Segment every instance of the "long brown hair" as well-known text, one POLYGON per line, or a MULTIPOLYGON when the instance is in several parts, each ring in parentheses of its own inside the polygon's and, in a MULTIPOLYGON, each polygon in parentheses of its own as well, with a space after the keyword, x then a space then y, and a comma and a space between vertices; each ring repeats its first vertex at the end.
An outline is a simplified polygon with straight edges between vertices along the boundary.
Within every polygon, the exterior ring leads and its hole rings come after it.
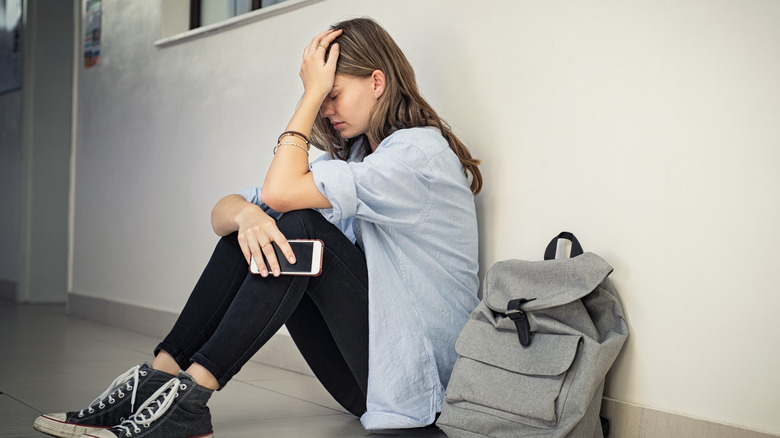
MULTIPOLYGON (((430 105, 421 95, 418 89, 414 72, 409 62, 401 50, 390 36, 378 23, 368 18, 357 18, 334 24, 331 29, 343 29, 343 33, 333 41, 339 44, 339 58, 337 64, 336 73, 364 78, 370 76, 376 70, 381 70, 385 76, 385 90, 371 111, 368 130, 365 134, 371 143, 378 144, 396 130, 415 127, 430 126, 437 127, 459 159, 467 176, 471 175, 470 189, 476 196, 482 188, 482 176, 479 168, 480 160, 473 158, 469 150, 457 137, 446 122, 440 118, 430 105)), ((327 152, 333 158, 346 159, 352 147, 361 136, 346 140, 322 117, 318 115, 312 131, 312 143, 317 147, 327 152)), ((368 149, 368 142, 362 142, 368 149)))

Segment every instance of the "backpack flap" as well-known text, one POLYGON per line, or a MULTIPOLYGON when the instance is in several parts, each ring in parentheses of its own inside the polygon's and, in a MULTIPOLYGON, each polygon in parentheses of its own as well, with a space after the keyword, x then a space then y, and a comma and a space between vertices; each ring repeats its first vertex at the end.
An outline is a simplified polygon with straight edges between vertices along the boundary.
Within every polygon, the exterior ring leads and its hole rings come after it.
POLYGON ((453 372, 460 378, 451 380, 446 393, 448 403, 468 405, 468 409, 492 413, 515 422, 548 429, 557 423, 559 411, 556 407, 558 399, 564 398, 568 387, 564 384, 567 374, 572 368, 582 336, 537 334, 530 348, 522 348, 517 345, 517 336, 511 331, 496 330, 490 323, 472 321, 464 327, 456 344, 456 350, 460 356, 453 372))
POLYGON ((523 349, 517 348, 516 337, 513 332, 500 330, 496 331, 494 327, 484 322, 466 324, 456 343, 455 349, 459 355, 484 363, 489 363, 512 372, 538 376, 556 376, 565 373, 571 366, 582 336, 570 335, 558 335, 540 334, 529 349, 523 349), (490 342, 483 341, 490 338, 490 342))
POLYGON ((485 281, 485 302, 490 309, 498 313, 506 314, 510 300, 526 299, 521 305, 523 311, 532 311, 565 305, 583 297, 591 292, 606 279, 613 269, 608 263, 596 254, 588 252, 573 258, 538 261, 508 260, 496 262, 487 273, 485 281))

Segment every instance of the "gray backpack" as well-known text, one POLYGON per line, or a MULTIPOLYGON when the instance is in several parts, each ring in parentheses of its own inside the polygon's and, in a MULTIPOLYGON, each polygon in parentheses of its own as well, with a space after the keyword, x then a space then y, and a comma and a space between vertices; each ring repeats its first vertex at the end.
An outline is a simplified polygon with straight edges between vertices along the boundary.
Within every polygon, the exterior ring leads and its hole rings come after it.
POLYGON ((599 416, 605 377, 627 337, 628 329, 617 292, 608 277, 613 268, 594 253, 583 253, 580 244, 572 234, 564 232, 550 242, 543 261, 506 260, 495 263, 486 275, 483 300, 473 312, 456 343, 457 358, 437 424, 450 438, 503 437, 576 437, 599 438, 605 435, 599 416), (571 258, 554 259, 559 237, 572 241, 571 258))

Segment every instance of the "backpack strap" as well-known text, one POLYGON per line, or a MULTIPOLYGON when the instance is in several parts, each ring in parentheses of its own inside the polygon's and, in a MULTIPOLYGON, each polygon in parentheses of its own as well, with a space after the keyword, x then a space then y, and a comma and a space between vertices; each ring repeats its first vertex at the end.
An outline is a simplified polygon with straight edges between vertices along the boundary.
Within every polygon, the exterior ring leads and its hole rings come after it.
POLYGON ((506 314, 516 325, 519 341, 523 347, 527 347, 531 345, 531 335, 530 324, 525 312, 520 308, 526 303, 534 300, 537 298, 529 299, 522 298, 520 299, 513 299, 508 302, 506 314))

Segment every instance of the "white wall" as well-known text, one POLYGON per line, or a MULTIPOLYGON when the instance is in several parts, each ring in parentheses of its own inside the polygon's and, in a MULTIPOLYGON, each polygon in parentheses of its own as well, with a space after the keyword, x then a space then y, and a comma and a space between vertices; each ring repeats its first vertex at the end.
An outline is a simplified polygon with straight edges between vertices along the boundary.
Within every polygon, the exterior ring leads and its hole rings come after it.
POLYGON ((163 48, 153 46, 160 33, 159 6, 154 2, 104 1, 101 66, 81 71, 80 85, 72 292, 178 312, 216 241, 209 224, 210 207, 222 195, 262 181, 274 143, 302 92, 297 75, 302 48, 316 33, 338 19, 367 14, 382 22, 413 61, 422 91, 484 162, 485 192, 479 196, 482 270, 503 258, 540 259, 546 242, 562 229, 576 232, 586 249, 600 254, 616 268, 613 277, 623 298, 632 334, 608 381, 607 395, 617 400, 780 435, 780 345, 775 315, 780 303, 774 267, 780 239, 780 147, 780 3, 770 0, 647 2, 510 1, 472 2, 447 0, 411 1, 328 0, 236 29, 163 48))

